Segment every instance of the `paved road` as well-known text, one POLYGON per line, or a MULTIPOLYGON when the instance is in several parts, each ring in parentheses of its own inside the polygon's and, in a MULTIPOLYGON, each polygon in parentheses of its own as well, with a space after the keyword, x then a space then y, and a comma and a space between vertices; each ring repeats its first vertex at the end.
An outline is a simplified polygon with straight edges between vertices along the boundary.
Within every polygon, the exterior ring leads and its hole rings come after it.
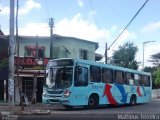
MULTIPOLYGON (((130 120, 134 119, 134 120, 138 119, 143 120, 160 120, 160 101, 153 101, 153 102, 146 104, 142 104, 134 106, 126 106, 108 107, 99 107, 95 109, 73 108, 75 109, 68 110, 63 107, 59 106, 58 107, 54 106, 43 107, 41 106, 34 108, 36 107, 27 107, 25 108, 26 112, 28 110, 38 109, 47 110, 49 109, 51 112, 51 114, 49 115, 18 115, 18 120, 83 120, 106 120, 130 120)), ((0 106, 1 109, 0 109, 2 112, 2 107, 0 106)), ((4 106, 3 110, 5 108, 4 106)))
POLYGON ((134 119, 141 120, 160 120, 160 102, 152 102, 148 104, 142 104, 134 106, 126 106, 108 107, 101 107, 94 109, 75 108, 70 110, 68 110, 62 107, 51 109, 51 115, 35 116, 36 115, 28 116, 19 116, 19 119, 17 120, 54 120, 52 119, 59 120, 98 120, 130 120, 134 119))

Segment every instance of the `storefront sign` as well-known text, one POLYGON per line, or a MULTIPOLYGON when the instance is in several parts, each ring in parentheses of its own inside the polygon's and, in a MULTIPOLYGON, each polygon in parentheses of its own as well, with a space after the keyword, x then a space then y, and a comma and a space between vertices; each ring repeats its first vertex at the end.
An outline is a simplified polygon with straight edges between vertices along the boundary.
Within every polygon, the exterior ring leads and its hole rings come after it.
POLYGON ((16 66, 18 64, 21 66, 35 66, 39 65, 42 66, 46 66, 49 60, 49 58, 38 59, 31 57, 19 57, 19 61, 17 57, 15 57, 15 62, 16 66), (41 61, 41 64, 38 63, 41 61))

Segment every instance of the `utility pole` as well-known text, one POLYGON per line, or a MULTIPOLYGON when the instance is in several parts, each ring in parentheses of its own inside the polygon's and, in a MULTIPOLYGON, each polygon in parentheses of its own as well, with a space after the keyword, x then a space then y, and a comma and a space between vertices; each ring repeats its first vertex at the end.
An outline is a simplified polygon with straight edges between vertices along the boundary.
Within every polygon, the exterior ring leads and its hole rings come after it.
MULTIPOLYGON (((37 90, 36 92, 37 80, 38 72, 34 74, 33 88, 32 99, 32 104, 35 104, 37 100, 36 95, 37 90)), ((36 48, 36 54, 35 58, 38 64, 39 57, 38 54, 39 54, 38 51, 38 34, 36 40, 36 45, 35 50, 36 48)))
POLYGON ((9 40, 9 68, 8 83, 8 93, 9 91, 8 101, 11 108, 12 113, 13 112, 14 102, 14 55, 15 47, 14 32, 14 5, 15 1, 14 0, 10 0, 10 26, 9 24, 10 28, 9 33, 10 33, 9 40))
POLYGON ((105 64, 109 63, 108 62, 108 53, 107 42, 106 42, 105 55, 105 64))
POLYGON ((144 54, 145 50, 144 52, 145 45, 152 42, 157 42, 155 41, 146 41, 144 42, 143 43, 143 55, 142 68, 143 72, 144 70, 144 54))
POLYGON ((20 87, 19 84, 20 86, 19 82, 20 84, 19 77, 19 45, 18 30, 18 16, 19 4, 19 0, 17 0, 16 11, 16 37, 17 51, 17 62, 18 60, 16 70, 17 74, 17 78, 15 84, 15 102, 16 102, 20 103, 21 95, 21 89, 18 87, 20 87))
POLYGON ((54 23, 53 18, 50 18, 49 20, 50 34, 50 58, 54 57, 53 56, 53 31, 54 23))

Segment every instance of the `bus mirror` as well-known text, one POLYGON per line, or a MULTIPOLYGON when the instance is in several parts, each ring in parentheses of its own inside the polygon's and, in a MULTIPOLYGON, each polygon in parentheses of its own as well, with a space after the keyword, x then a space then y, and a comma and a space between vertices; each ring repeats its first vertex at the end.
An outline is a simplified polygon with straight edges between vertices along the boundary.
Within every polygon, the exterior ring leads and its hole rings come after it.
POLYGON ((129 79, 129 85, 133 85, 133 79, 129 79))

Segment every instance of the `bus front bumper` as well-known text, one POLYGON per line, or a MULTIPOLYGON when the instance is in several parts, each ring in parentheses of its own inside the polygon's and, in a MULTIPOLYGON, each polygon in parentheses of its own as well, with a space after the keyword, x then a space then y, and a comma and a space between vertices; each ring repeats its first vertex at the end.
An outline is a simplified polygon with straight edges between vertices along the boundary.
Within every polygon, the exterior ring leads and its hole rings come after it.
POLYGON ((55 104, 53 103, 58 104, 60 103, 60 98, 56 98, 55 96, 55 98, 51 97, 47 98, 49 97, 42 97, 42 103, 44 103, 48 104, 46 103, 51 104, 55 104))

